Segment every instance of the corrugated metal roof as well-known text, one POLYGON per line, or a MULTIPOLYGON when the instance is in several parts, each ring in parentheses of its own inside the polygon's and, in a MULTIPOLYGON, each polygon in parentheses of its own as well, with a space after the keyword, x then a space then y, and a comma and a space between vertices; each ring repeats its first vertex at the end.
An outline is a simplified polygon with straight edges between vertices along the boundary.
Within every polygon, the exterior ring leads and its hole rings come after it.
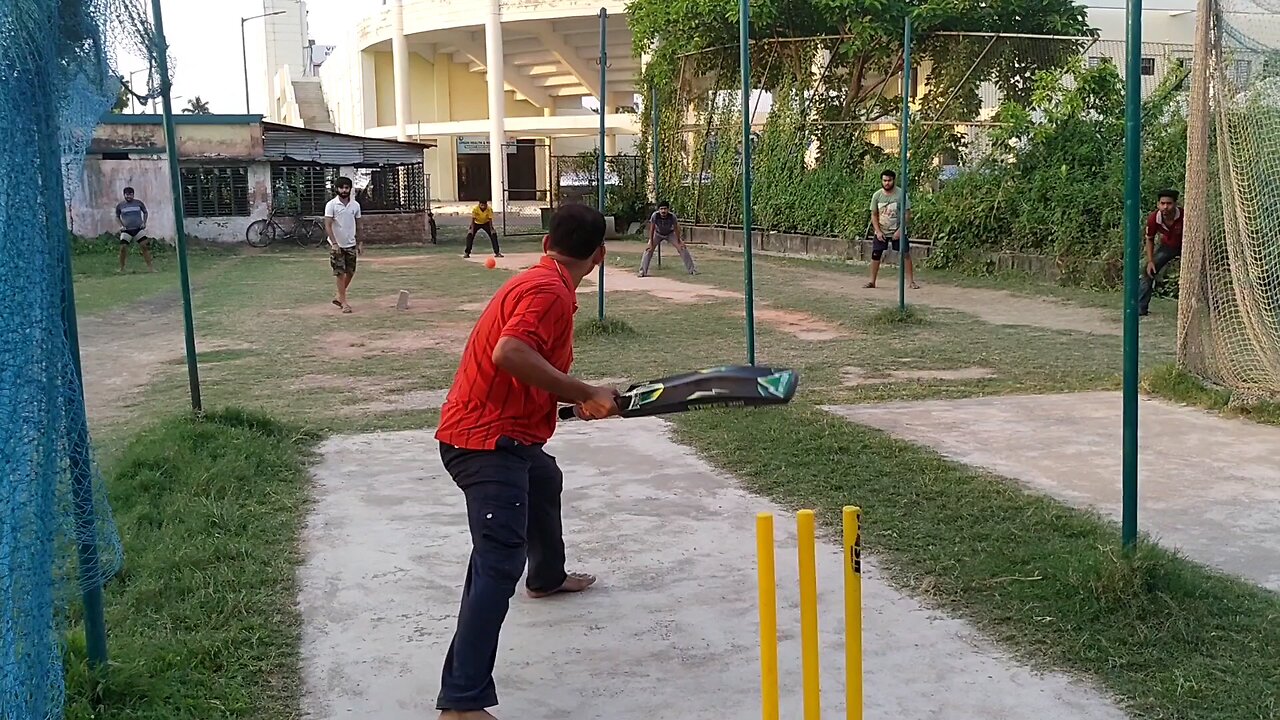
POLYGON ((333 165, 372 166, 394 164, 414 164, 423 162, 423 152, 429 145, 355 136, 263 122, 264 154, 270 159, 286 159, 301 162, 315 162, 333 165))

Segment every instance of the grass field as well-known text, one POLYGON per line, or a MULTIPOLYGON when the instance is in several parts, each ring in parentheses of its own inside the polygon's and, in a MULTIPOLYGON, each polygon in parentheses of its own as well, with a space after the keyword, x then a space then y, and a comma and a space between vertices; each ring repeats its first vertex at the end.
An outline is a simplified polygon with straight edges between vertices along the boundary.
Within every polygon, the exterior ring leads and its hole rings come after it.
MULTIPOLYGON (((1280 599, 1243 583, 1213 574, 1152 547, 1123 563, 1111 523, 1021 490, 1009 482, 955 465, 926 450, 825 414, 817 404, 1120 388, 1122 368, 1115 296, 1018 283, 1001 288, 918 271, 925 286, 906 323, 895 321, 896 290, 858 291, 866 268, 790 259, 757 259, 758 361, 799 368, 805 382, 791 408, 760 413, 706 413, 677 418, 678 434, 716 464, 786 505, 818 508, 828 526, 839 506, 855 497, 874 521, 867 537, 901 586, 976 622, 1002 644, 1037 664, 1065 668, 1097 680, 1142 718, 1271 718, 1279 711, 1280 599)), ((430 427, 474 318, 508 273, 461 261, 456 243, 438 247, 373 249, 363 257, 350 297, 356 313, 342 316, 330 303, 332 282, 324 252, 209 253, 196 262, 195 301, 205 407, 252 409, 216 413, 203 422, 180 420, 189 401, 181 348, 151 368, 145 385, 112 401, 128 410, 93 422, 126 546, 128 570, 107 589, 115 666, 102 696, 114 717, 297 717, 297 625, 292 596, 297 533, 306 504, 306 455, 313 439, 332 432, 430 427), (408 312, 393 309, 402 288, 412 293, 408 312)), ((575 355, 578 375, 620 383, 745 359, 740 256, 694 247, 701 274, 692 281, 719 292, 693 302, 641 292, 610 292, 606 310, 632 332, 589 332, 596 296, 582 295, 575 355)), ((86 315, 173 291, 175 274, 110 276, 98 258, 77 257, 77 285, 90 299, 86 315)), ((1158 299, 1143 326, 1143 370, 1157 374, 1172 361, 1175 307, 1158 299)), ((610 264, 635 268, 639 244, 611 244, 610 264)), ((180 311, 176 296, 148 321, 174 323, 180 311)), ((538 243, 507 240, 504 253, 537 252, 538 243)), ((666 261, 659 276, 684 281, 678 263, 666 261)), ((88 684, 79 662, 72 691, 81 695, 88 684)), ((90 717, 86 702, 71 717, 90 717)))

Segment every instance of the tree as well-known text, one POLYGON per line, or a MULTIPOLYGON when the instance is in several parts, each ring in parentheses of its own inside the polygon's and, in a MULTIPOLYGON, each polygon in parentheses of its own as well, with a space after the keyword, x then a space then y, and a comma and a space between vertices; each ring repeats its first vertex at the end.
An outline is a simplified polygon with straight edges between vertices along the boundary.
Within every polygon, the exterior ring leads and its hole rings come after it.
POLYGON ((110 114, 122 114, 130 105, 132 96, 129 90, 122 82, 120 90, 118 91, 116 99, 110 110, 110 114))
MULTIPOLYGON (((1097 35, 1087 24, 1085 8, 1070 0, 913 0, 906 4, 884 0, 753 0, 750 34, 753 41, 783 40, 752 45, 753 85, 774 93, 804 84, 811 110, 825 120, 876 120, 895 113, 895 76, 901 77, 903 21, 909 11, 913 20, 913 67, 931 66, 926 95, 922 99, 922 110, 947 111, 945 120, 977 110, 981 82, 994 81, 1007 96, 1025 100, 1034 72, 1059 66, 1080 50, 1080 43, 1002 39, 988 47, 990 39, 939 35, 944 32, 1033 34, 1078 37, 1097 35), (817 57, 829 58, 814 79, 813 68, 817 57)), ((648 76, 661 88, 690 75, 726 91, 736 88, 739 38, 737 0, 632 0, 628 9, 636 53, 653 53, 648 76)))
POLYGON ((205 115, 212 114, 208 102, 203 100, 199 95, 189 99, 187 106, 182 109, 183 114, 205 115))

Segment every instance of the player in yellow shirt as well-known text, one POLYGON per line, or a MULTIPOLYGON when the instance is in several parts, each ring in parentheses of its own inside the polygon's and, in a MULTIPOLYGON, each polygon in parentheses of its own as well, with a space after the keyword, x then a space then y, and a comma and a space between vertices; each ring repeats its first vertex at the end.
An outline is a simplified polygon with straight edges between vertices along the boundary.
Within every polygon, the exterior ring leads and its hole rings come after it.
POLYGON ((466 241, 464 258, 469 257, 473 248, 474 239, 479 230, 483 230, 487 233, 490 239, 493 251, 495 257, 502 257, 493 223, 494 214, 487 201, 481 200, 472 210, 472 217, 466 241))

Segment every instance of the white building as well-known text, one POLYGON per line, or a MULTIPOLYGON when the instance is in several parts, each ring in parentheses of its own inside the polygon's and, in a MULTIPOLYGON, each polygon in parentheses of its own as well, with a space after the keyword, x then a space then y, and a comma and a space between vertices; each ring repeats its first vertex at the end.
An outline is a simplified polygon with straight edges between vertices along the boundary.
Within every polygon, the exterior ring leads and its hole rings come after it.
MULTIPOLYGON (((634 56, 624 0, 382 0, 371 7, 351 5, 347 33, 336 46, 314 49, 307 37, 305 1, 263 0, 264 13, 277 13, 260 21, 268 77, 261 84, 271 100, 265 114, 272 121, 366 136, 418 141, 435 145, 425 160, 435 199, 444 201, 490 199, 501 207, 504 200, 547 200, 552 156, 566 156, 596 148, 599 125, 595 98, 600 95, 600 9, 607 10, 606 154, 631 153, 640 130, 636 79, 642 62, 634 56)), ((1165 0, 1165 4, 1143 10, 1143 91, 1149 94, 1165 76, 1173 63, 1183 65, 1191 58, 1196 18, 1193 0, 1165 0)), ((1088 21, 1101 35, 1084 50, 1089 63, 1124 62, 1125 12, 1122 0, 1098 0, 1089 7, 1088 21)), ((1000 100, 993 87, 983 89, 985 114, 993 113, 1000 100)), ((1252 60, 1242 57, 1236 71, 1247 78, 1252 60)))
POLYGON ((635 88, 640 63, 633 56, 624 0, 386 0, 361 14, 353 6, 349 32, 319 65, 318 80, 293 70, 293 62, 303 64, 304 43, 294 42, 296 32, 305 32, 305 5, 291 0, 263 0, 266 13, 284 9, 286 14, 266 18, 266 32, 288 48, 268 52, 269 86, 273 99, 267 116, 273 121, 381 138, 413 140, 433 144, 426 161, 435 199, 446 201, 487 198, 499 205, 506 200, 546 200, 552 156, 571 155, 596 148, 600 122, 596 99, 600 94, 601 7, 607 11, 605 149, 608 155, 631 152, 639 132, 635 88), (284 58, 298 45, 297 57, 284 58), (503 153, 489 150, 503 145, 503 153))

